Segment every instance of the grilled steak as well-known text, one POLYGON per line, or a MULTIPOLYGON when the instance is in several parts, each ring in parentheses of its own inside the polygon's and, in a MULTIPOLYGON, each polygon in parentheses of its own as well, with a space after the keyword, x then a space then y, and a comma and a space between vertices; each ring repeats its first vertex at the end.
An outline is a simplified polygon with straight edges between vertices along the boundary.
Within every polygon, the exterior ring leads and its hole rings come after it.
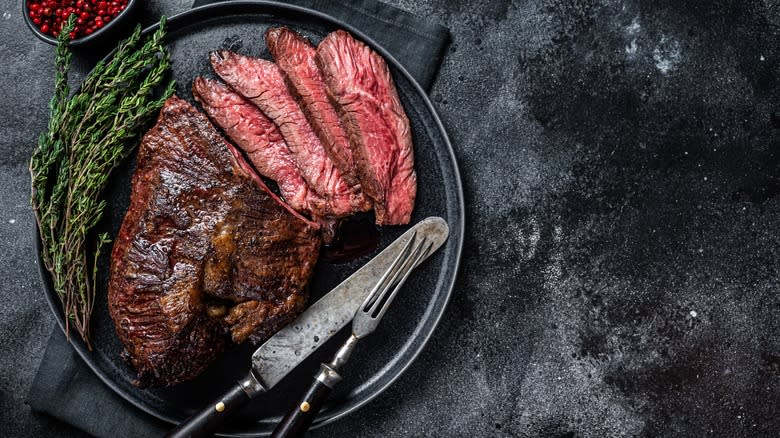
POLYGON ((212 53, 210 57, 213 68, 228 85, 256 105, 277 125, 293 155, 294 160, 304 179, 311 188, 327 200, 334 217, 344 217, 360 211, 370 210, 370 204, 358 188, 350 186, 343 178, 340 171, 336 168, 296 102, 287 90, 282 73, 274 63, 266 60, 247 57, 225 50, 212 53))
POLYGON ((276 126, 252 103, 223 84, 214 80, 198 77, 193 82, 192 91, 194 96, 215 124, 221 127, 227 136, 246 153, 260 174, 275 181, 285 201, 296 210, 311 213, 316 216, 331 216, 327 202, 307 185, 296 165, 289 149, 276 126))
POLYGON ((129 208, 113 247, 108 301, 110 313, 127 356, 139 375, 138 384, 168 386, 190 379, 202 372, 224 347, 226 331, 237 343, 249 338, 258 343, 296 316, 303 308, 306 299, 305 288, 317 258, 320 243, 316 227, 282 203, 266 188, 237 151, 220 136, 206 118, 185 101, 174 96, 167 101, 154 127, 146 133, 139 149, 129 208))
POLYGON ((317 47, 316 60, 326 82, 330 97, 335 103, 349 137, 356 168, 364 193, 373 200, 377 224, 384 225, 405 224, 410 221, 416 194, 416 181, 410 125, 402 106, 388 67, 382 57, 344 31, 340 30, 330 33, 317 47))
POLYGON ((267 29, 265 36, 266 44, 279 67, 283 72, 290 92, 295 97, 312 127, 334 163, 348 183, 353 186, 359 184, 355 171, 348 138, 342 126, 335 109, 328 98, 325 84, 319 69, 315 62, 316 50, 302 35, 285 27, 267 29))

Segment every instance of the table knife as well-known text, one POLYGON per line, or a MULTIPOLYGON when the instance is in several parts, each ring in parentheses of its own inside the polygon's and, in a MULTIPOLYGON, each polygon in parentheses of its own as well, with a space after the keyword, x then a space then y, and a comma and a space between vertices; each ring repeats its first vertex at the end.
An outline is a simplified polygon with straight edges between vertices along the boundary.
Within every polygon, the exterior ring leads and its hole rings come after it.
POLYGON ((423 236, 433 244, 426 257, 436 251, 446 240, 449 230, 445 221, 438 217, 430 217, 417 223, 361 268, 312 305, 290 324, 279 331, 252 353, 250 372, 215 401, 180 424, 166 436, 170 438, 207 437, 214 433, 229 415, 237 411, 252 399, 272 388, 305 359, 350 322, 364 299, 383 274, 391 265, 414 235, 423 236))
POLYGON ((424 238, 419 240, 415 239, 409 242, 393 264, 377 283, 358 310, 352 322, 352 334, 344 343, 330 362, 321 364, 319 373, 315 375, 313 381, 301 399, 291 408, 272 433, 271 438, 298 438, 303 436, 313 422, 331 391, 342 378, 339 372, 349 359, 358 341, 373 333, 379 323, 415 266, 428 254, 431 245, 424 238))

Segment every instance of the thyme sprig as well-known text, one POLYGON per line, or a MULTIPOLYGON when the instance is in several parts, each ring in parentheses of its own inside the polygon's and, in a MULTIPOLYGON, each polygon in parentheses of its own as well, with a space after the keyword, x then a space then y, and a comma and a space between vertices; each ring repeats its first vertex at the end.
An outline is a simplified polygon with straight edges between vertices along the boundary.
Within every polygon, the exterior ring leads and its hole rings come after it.
POLYGON ((125 40, 120 43, 112 58, 106 62, 99 62, 75 94, 69 97, 68 74, 71 58, 67 38, 75 23, 75 16, 71 16, 60 32, 56 52, 56 71, 54 95, 49 104, 50 116, 46 131, 42 133, 30 162, 32 185, 31 201, 42 241, 42 261, 52 276, 54 288, 62 302, 68 332, 73 326, 89 347, 89 322, 94 305, 97 262, 101 250, 110 240, 107 234, 101 234, 93 239, 90 234, 103 216, 107 203, 101 196, 111 171, 134 149, 140 131, 158 111, 174 91, 175 83, 171 80, 156 97, 154 92, 164 81, 170 66, 170 54, 163 44, 165 33, 165 17, 161 19, 158 30, 148 38, 142 38, 140 26, 125 40), (93 258, 88 260, 90 250, 95 252, 93 258))

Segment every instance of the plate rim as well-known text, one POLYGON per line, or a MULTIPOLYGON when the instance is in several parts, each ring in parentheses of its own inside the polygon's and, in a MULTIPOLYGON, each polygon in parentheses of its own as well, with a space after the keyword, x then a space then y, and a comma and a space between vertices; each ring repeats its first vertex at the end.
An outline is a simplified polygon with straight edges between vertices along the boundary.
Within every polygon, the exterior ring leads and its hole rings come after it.
MULTIPOLYGON (((373 39, 344 21, 322 12, 306 7, 273 1, 261 1, 241 0, 228 2, 218 2, 189 9, 166 18, 169 27, 179 21, 185 21, 192 15, 197 15, 209 10, 226 9, 233 7, 269 7, 307 14, 317 19, 327 21, 348 31, 376 51, 406 79, 411 83, 415 91, 422 99, 444 141, 449 158, 452 162, 457 207, 460 218, 457 224, 448 224, 451 229, 455 229, 459 238, 455 248, 453 274, 450 283, 445 289, 446 294, 437 314, 432 315, 431 329, 421 336, 417 345, 413 347, 409 359, 383 384, 374 391, 340 412, 315 421, 311 428, 315 429, 334 422, 351 414, 363 407, 384 392, 404 374, 426 347, 449 305, 459 273, 465 236, 465 206, 463 186, 457 158, 446 130, 428 95, 399 61, 373 39)), ((149 408, 134 396, 128 393, 107 376, 93 362, 92 353, 81 338, 77 336, 71 336, 69 342, 84 362, 97 377, 115 393, 134 406, 148 415, 173 425, 178 424, 178 420, 149 408)), ((37 222, 34 221, 38 271, 44 290, 44 295, 57 323, 64 334, 65 328, 59 300, 51 285, 50 274, 43 265, 41 257, 42 244, 37 222)), ((232 432, 228 433, 218 433, 214 436, 235 437, 257 436, 257 432, 232 432)), ((142 29, 142 35, 147 36, 159 27, 159 22, 142 29)), ((104 59, 109 57, 115 52, 114 48, 104 59)))

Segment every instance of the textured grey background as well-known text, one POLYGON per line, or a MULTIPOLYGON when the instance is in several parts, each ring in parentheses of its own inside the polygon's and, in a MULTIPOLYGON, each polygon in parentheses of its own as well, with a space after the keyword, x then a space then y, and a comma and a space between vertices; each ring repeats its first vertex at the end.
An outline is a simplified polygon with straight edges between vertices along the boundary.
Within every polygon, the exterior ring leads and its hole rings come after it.
MULTIPOLYGON (((777 436, 780 393, 780 237, 780 150, 780 3, 776 1, 663 1, 557 0, 498 2, 395 0, 388 2, 449 26, 454 40, 432 93, 460 161, 468 204, 466 250, 454 299, 439 329, 418 361, 384 394, 359 413, 312 434, 316 436, 534 436, 557 437, 647 436, 777 436)), ((51 92, 53 48, 35 40, 22 23, 18 1, 0 2, 0 206, 0 430, 4 436, 81 436, 80 432, 30 411, 23 402, 54 323, 43 298, 36 270, 26 164, 37 134, 46 125, 46 104, 51 92)), ((155 0, 145 5, 144 20, 186 9, 191 2, 155 0)))

